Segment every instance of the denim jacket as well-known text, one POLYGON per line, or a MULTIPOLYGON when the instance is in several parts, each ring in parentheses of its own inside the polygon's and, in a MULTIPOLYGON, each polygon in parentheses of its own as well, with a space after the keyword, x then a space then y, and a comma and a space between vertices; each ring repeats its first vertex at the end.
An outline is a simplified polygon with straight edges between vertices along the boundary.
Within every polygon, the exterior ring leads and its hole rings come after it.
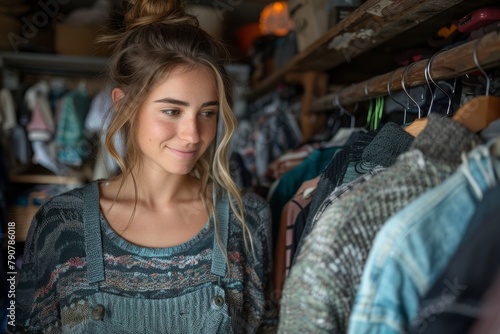
MULTIPOLYGON (((457 171, 448 179, 440 185, 426 192, 409 205, 388 220, 378 234, 369 255, 348 326, 348 334, 382 334, 405 333, 418 311, 420 301, 450 260, 467 229, 472 216, 483 191, 495 185, 498 181, 491 164, 499 162, 490 156, 487 146, 483 145, 471 151, 457 171)), ((463 288, 459 280, 445 282, 446 290, 442 292, 443 298, 450 299, 456 298, 463 288)))

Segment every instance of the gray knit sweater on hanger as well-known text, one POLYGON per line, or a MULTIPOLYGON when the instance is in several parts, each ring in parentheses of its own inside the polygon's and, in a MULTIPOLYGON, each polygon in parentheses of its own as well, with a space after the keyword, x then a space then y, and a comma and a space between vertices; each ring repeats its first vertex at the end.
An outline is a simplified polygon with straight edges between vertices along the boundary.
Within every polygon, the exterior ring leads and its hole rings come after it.
POLYGON ((428 118, 428 125, 414 141, 409 151, 401 155, 394 165, 374 177, 369 181, 356 188, 326 209, 307 238, 285 283, 281 303, 280 320, 278 333, 346 333, 349 317, 365 263, 376 234, 387 219, 426 191, 441 183, 454 172, 461 162, 461 153, 470 150, 480 142, 480 138, 453 120, 431 113, 428 118))

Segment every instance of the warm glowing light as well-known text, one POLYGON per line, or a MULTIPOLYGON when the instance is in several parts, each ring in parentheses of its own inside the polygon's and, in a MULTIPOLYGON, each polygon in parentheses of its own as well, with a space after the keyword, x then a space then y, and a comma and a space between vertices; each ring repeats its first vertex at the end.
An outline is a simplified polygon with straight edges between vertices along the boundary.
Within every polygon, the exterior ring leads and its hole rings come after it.
POLYGON ((279 36, 283 36, 287 34, 293 27, 293 22, 290 17, 288 11, 288 7, 287 2, 282 1, 278 1, 270 4, 264 7, 260 14, 259 25, 262 34, 273 34, 279 36))

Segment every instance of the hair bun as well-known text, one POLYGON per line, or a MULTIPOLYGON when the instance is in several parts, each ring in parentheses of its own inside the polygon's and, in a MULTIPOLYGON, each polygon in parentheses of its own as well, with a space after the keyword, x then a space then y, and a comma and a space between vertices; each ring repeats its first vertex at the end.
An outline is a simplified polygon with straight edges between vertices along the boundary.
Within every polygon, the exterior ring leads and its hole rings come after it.
POLYGON ((158 22, 168 24, 186 24, 195 26, 199 25, 197 18, 191 14, 187 14, 184 8, 178 0, 128 0, 128 8, 124 18, 124 22, 127 30, 128 30, 158 22))

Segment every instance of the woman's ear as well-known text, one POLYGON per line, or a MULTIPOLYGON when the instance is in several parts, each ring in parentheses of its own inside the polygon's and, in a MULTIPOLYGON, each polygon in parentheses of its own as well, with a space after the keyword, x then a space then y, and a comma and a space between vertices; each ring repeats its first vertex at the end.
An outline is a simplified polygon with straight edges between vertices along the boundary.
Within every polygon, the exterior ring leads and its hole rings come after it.
POLYGON ((111 95, 113 103, 113 104, 115 103, 123 97, 124 95, 123 91, 119 88, 116 87, 112 89, 111 95))

